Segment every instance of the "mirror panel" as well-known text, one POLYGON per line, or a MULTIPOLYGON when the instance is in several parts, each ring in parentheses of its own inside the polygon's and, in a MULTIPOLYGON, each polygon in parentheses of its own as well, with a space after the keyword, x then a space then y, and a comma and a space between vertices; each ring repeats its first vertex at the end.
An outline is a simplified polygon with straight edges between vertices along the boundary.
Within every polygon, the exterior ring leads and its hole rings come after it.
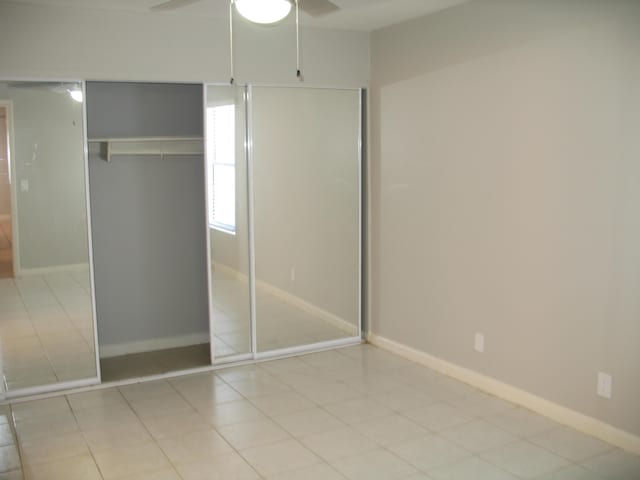
POLYGON ((254 202, 254 229, 257 341, 257 352, 269 351, 351 337, 359 336, 360 230, 360 92, 356 90, 302 88, 252 87, 252 155, 254 202))
POLYGON ((5 182, 10 190, 11 208, 11 222, 2 224, 5 238, 10 243, 13 268, 11 274, 0 280, 0 355, 2 362, 3 385, 8 391, 97 377, 87 226, 82 83, 38 82, 0 82, 0 105, 6 113, 7 132, 0 133, 9 137, 10 182, 5 182))
POLYGON ((208 85, 207 89, 206 112, 207 216, 210 242, 210 283, 212 344, 214 361, 237 355, 251 352, 251 333, 249 263, 249 247, 247 179, 245 93, 245 87, 208 85))

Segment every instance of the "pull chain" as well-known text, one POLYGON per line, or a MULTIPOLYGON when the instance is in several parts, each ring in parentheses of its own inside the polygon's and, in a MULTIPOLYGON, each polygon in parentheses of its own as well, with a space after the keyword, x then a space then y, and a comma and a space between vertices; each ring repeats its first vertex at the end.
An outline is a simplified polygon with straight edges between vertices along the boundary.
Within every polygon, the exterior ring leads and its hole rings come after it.
POLYGON ((300 63, 300 51, 299 28, 299 0, 295 0, 296 32, 296 55, 297 67, 296 74, 297 78, 301 81, 303 80, 300 63))

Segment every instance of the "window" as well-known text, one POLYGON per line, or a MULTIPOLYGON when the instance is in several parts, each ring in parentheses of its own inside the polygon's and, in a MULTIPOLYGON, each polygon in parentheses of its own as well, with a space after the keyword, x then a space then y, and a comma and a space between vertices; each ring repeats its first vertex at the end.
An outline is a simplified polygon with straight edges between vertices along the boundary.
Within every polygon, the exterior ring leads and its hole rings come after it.
POLYGON ((208 166, 207 170, 209 213, 208 219, 210 227, 229 233, 234 234, 236 230, 235 185, 236 174, 235 167, 235 104, 207 107, 207 118, 206 153, 208 166))

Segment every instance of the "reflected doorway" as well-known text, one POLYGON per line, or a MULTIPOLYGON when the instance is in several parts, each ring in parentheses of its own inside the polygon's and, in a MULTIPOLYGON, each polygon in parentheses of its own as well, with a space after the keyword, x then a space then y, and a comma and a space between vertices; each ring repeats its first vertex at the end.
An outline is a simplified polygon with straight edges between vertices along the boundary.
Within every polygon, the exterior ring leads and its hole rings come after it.
POLYGON ((12 228, 11 205, 11 183, 9 149, 8 110, 6 106, 0 105, 0 278, 11 278, 14 276, 13 265, 13 249, 12 228))

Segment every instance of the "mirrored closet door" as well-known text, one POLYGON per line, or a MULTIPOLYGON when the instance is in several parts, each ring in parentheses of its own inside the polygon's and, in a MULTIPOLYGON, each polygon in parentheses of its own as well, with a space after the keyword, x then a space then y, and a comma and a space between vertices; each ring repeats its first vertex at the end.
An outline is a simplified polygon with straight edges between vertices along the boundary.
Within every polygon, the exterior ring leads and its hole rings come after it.
POLYGON ((255 293, 258 352, 279 350, 355 337, 359 336, 360 302, 360 90, 306 88, 253 87, 251 91, 251 128, 254 205, 255 293))
POLYGON ((7 397, 97 382, 94 324, 88 234, 86 184, 86 161, 84 153, 83 84, 79 82, 0 81, 0 159, 2 163, 0 184, 2 260, 11 266, 4 270, 0 282, 0 357, 2 377, 1 387, 7 397))
POLYGON ((357 341, 360 335, 360 231, 361 94, 360 90, 277 87, 237 87, 208 85, 206 106, 207 202, 210 248, 210 271, 211 325, 214 362, 269 356, 357 341))
POLYGON ((206 90, 206 167, 207 189, 207 223, 209 242, 210 294, 210 306, 213 355, 216 361, 230 360, 252 352, 249 245, 246 134, 246 87, 207 85, 206 90))

